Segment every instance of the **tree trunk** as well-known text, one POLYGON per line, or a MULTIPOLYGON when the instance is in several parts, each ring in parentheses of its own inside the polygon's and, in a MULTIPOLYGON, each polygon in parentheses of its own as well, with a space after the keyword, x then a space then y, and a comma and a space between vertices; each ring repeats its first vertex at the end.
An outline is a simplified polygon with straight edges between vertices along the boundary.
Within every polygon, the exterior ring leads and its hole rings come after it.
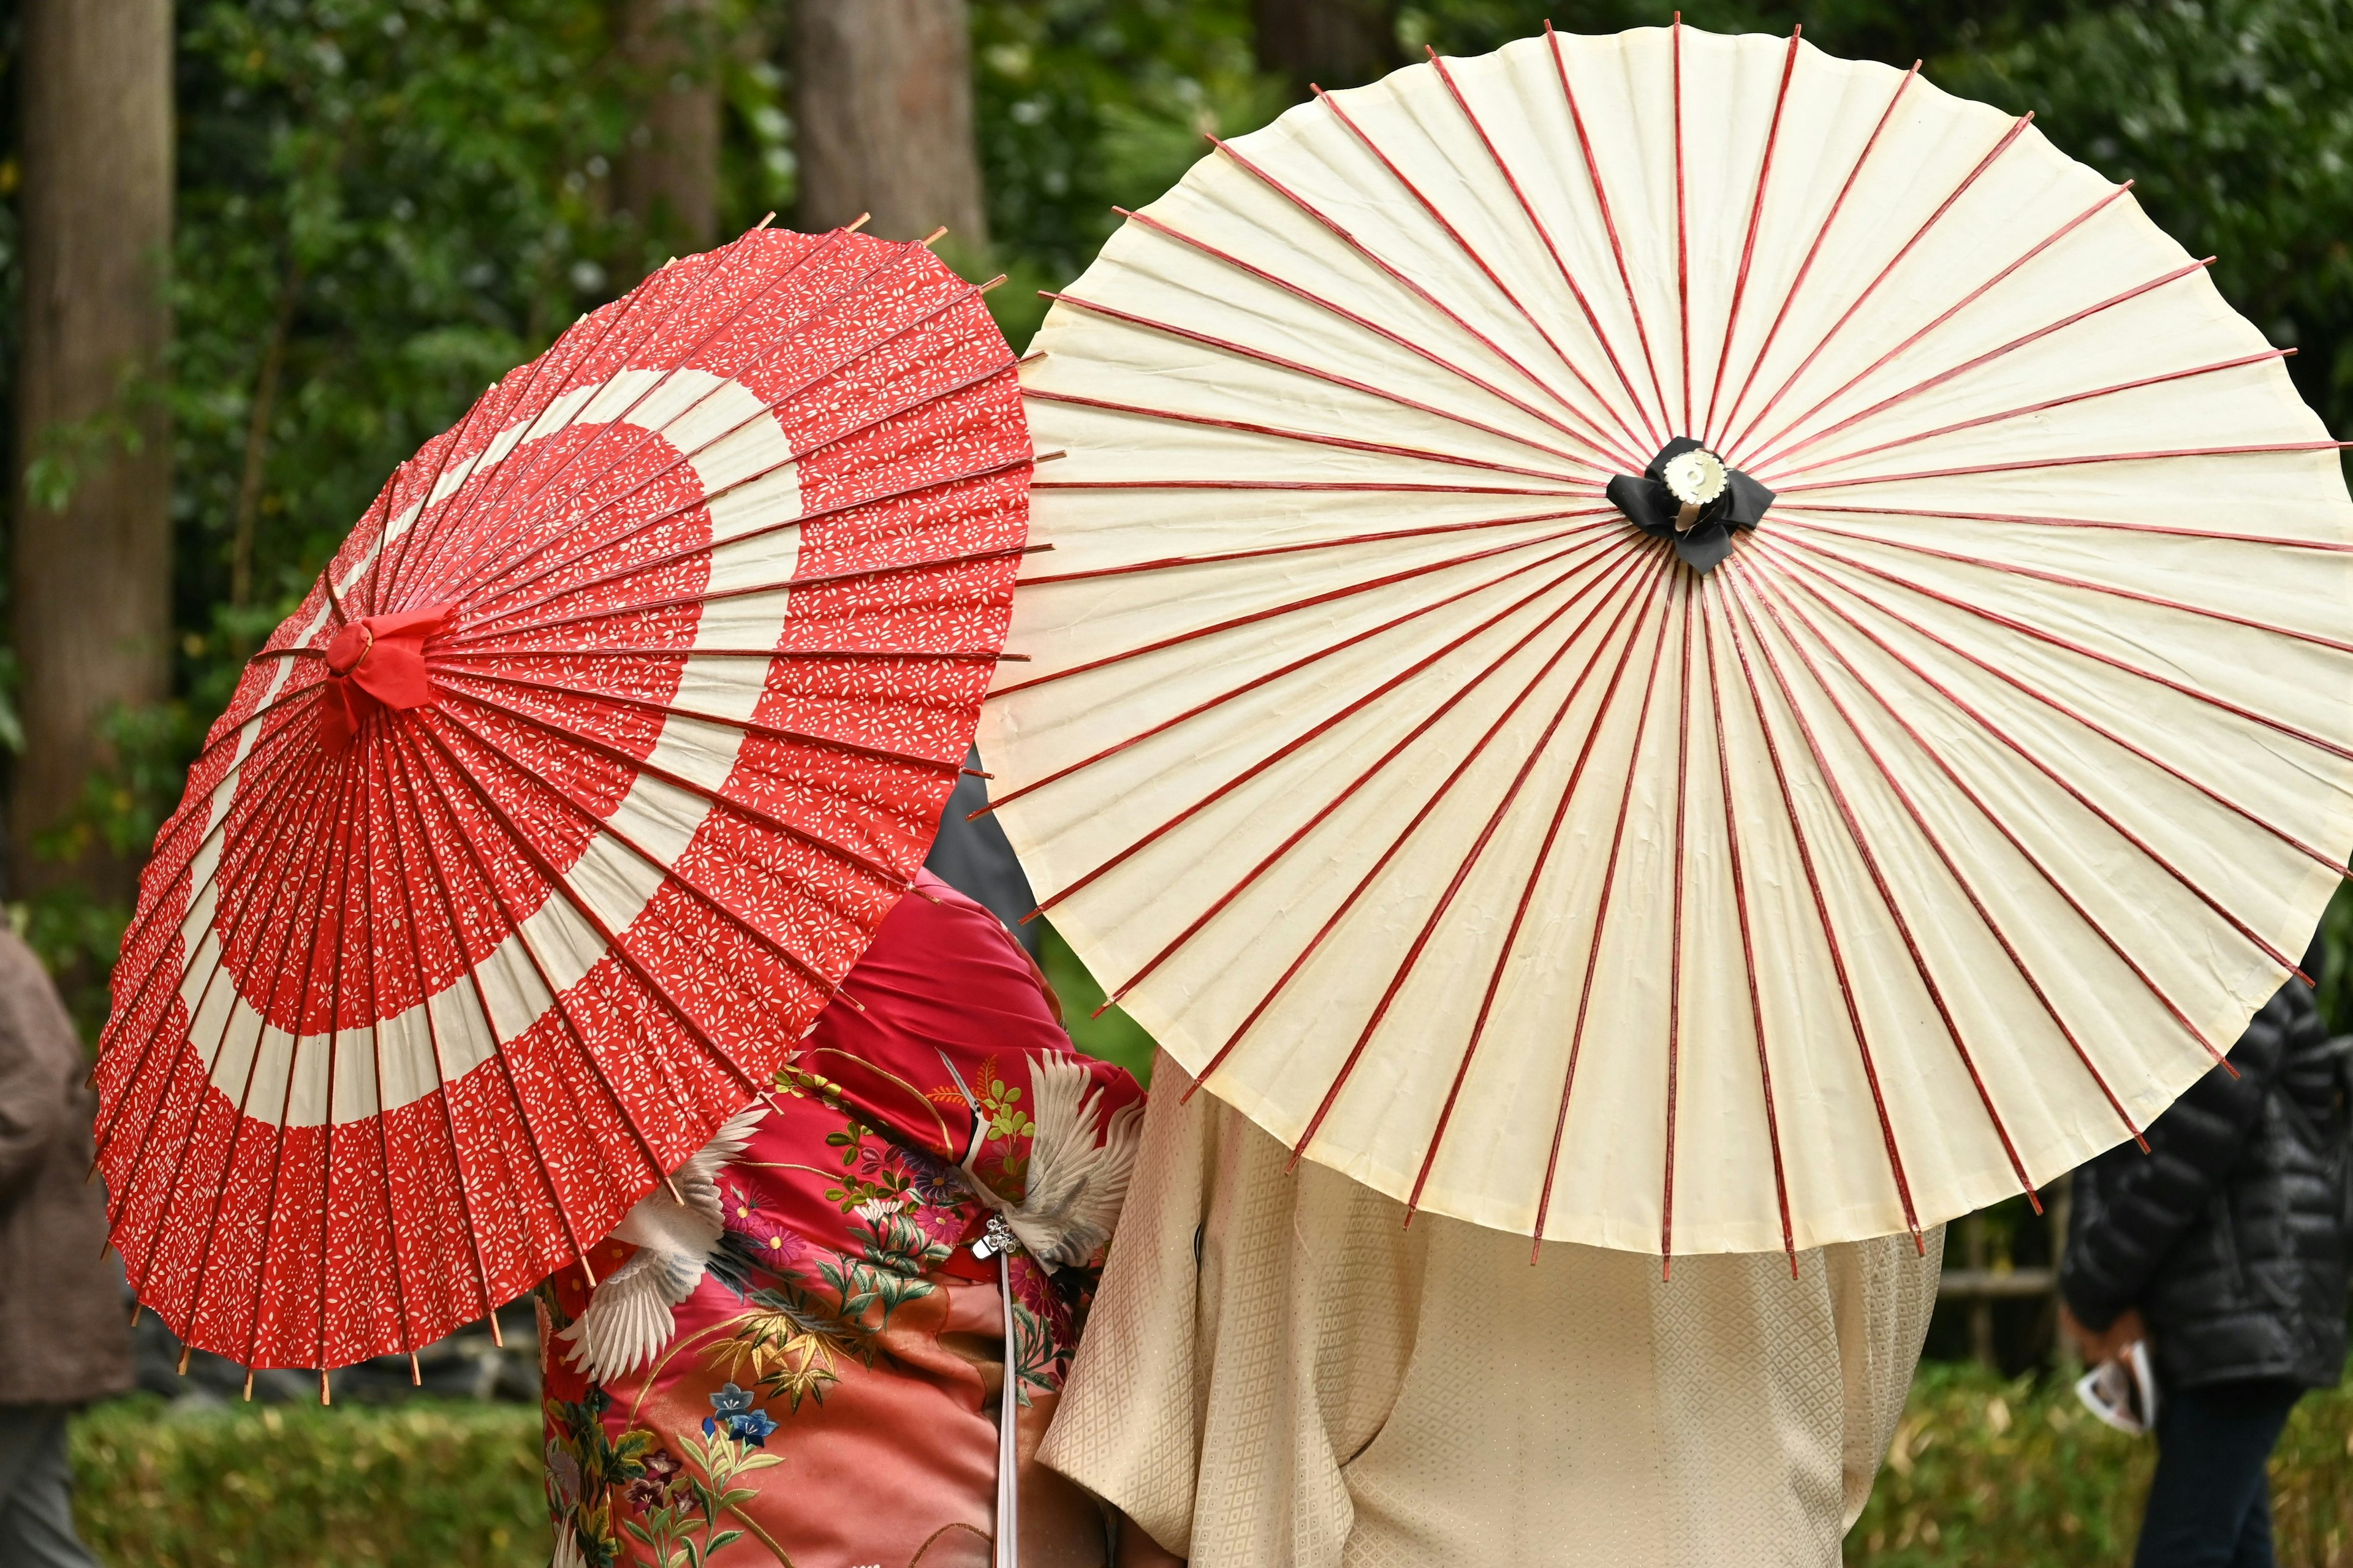
POLYGON ((913 239, 946 225, 954 243, 971 249, 987 245, 987 233, 974 121, 969 26, 965 0, 797 0, 795 47, 800 227, 815 230, 844 225, 871 211, 872 232, 885 238, 913 239))
POLYGON ((674 255, 706 249, 717 239, 721 120, 712 0, 622 0, 619 28, 621 54, 639 91, 642 116, 617 168, 614 192, 617 209, 633 220, 639 235, 674 255))
POLYGON ((1261 69, 1286 77, 1303 95, 1311 84, 1332 88, 1362 85, 1405 63, 1396 37, 1395 0, 1252 0, 1257 60, 1261 69))
POLYGON ((19 500, 14 545, 14 612, 26 747, 18 765, 11 825, 16 890, 31 891, 78 879, 103 897, 128 893, 133 870, 93 848, 68 863, 35 859, 32 841, 67 818, 101 754, 95 726, 111 706, 164 700, 170 681, 170 482, 168 433, 159 382, 171 323, 166 289, 173 202, 172 15, 169 0, 25 0, 21 14, 23 323, 17 436, 19 500))

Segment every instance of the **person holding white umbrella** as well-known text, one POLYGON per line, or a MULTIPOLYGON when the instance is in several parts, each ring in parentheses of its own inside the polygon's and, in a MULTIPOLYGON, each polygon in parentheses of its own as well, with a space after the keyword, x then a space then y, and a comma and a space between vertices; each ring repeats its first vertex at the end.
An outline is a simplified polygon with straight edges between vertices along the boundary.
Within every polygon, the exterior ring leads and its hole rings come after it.
POLYGON ((1033 431, 1068 457, 1033 488, 1033 522, 1056 552, 1018 592, 1008 645, 1028 657, 983 709, 995 812, 1062 936, 1163 1048, 1131 1209, 1046 1458, 1128 1511, 1160 1548, 1204 1563, 1833 1562, 1897 1413, 1933 1296, 1940 1226, 2131 1141, 2209 1068, 2291 972, 2353 844, 2353 521, 2337 452, 2265 342, 2128 195, 2013 117, 1788 39, 1716 37, 1676 26, 1595 39, 1547 35, 1320 99, 1208 155, 1060 296, 1023 366, 1033 431))

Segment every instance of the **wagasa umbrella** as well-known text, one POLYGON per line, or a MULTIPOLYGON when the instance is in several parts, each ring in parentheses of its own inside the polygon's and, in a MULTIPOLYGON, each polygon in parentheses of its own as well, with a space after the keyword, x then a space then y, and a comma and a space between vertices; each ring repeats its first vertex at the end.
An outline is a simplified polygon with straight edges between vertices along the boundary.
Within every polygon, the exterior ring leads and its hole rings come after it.
POLYGON ((1008 351, 978 295, 921 245, 759 230, 715 251, 674 261, 504 378, 394 474, 301 605, 253 660, 193 766, 184 804, 162 828, 123 947, 96 1079, 113 1234, 137 1292, 187 1343, 254 1365, 331 1366, 427 1343, 564 1268, 596 1268, 589 1249, 769 1081, 913 875, 959 771, 1006 627, 1032 458, 1008 351))
POLYGON ((1069 450, 1033 500, 1043 557, 1018 594, 1010 644, 1035 660, 1005 672, 981 725, 996 808, 1057 927, 1116 999, 1205 1085, 1301 1152, 1415 1205, 1524 1234, 1660 1253, 1789 1249, 1923 1227, 2047 1181, 2139 1129, 2214 1062, 2299 956, 2353 842, 2353 521, 2336 448, 2265 342, 2128 195, 2016 118, 1887 67, 1834 59, 1796 38, 1716 37, 1677 26, 1600 37, 1546 36, 1326 95, 1208 154, 1056 300, 1022 378, 1040 444, 1069 450))

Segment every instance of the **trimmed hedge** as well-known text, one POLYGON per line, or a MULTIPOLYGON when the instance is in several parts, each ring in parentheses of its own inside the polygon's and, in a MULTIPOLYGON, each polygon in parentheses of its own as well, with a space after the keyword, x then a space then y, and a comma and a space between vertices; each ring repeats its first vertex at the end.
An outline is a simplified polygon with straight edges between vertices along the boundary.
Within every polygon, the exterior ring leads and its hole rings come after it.
MULTIPOLYGON (((81 1530, 101 1560, 114 1568, 535 1568, 548 1561, 537 1410, 531 1405, 422 1401, 390 1406, 224 1406, 134 1398, 92 1410, 76 1424, 74 1445, 81 1530)), ((2096 1424, 2059 1380, 2006 1380, 1964 1365, 1924 1363, 1873 1500, 1845 1544, 1851 1568, 2099 1568, 2127 1563, 2154 1449, 2096 1424)), ((2284 1568, 2353 1568, 2353 1384, 2301 1404, 2273 1462, 2279 1559, 2284 1568)))
MULTIPOLYGON (((2154 1443, 2116 1433, 2093 1418, 2059 1378, 2007 1380, 1963 1363, 1923 1363, 1871 1502, 1846 1540, 1845 1563, 1852 1568, 2119 1568, 2129 1563, 2155 1455, 2154 1443)), ((2353 1382, 2300 1402, 2271 1463, 2276 1548, 2281 1568, 2353 1568, 2353 1382)))

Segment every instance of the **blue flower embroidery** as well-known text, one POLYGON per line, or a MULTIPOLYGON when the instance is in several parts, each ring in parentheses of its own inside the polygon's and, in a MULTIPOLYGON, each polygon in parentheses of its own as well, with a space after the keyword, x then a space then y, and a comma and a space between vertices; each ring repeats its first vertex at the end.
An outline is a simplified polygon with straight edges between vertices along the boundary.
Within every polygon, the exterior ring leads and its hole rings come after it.
POLYGON ((756 1447, 765 1447, 765 1438, 777 1428, 772 1417, 754 1407, 754 1394, 732 1382, 708 1396, 715 1414, 702 1422, 702 1429, 709 1437, 723 1426, 729 1436, 756 1447))

